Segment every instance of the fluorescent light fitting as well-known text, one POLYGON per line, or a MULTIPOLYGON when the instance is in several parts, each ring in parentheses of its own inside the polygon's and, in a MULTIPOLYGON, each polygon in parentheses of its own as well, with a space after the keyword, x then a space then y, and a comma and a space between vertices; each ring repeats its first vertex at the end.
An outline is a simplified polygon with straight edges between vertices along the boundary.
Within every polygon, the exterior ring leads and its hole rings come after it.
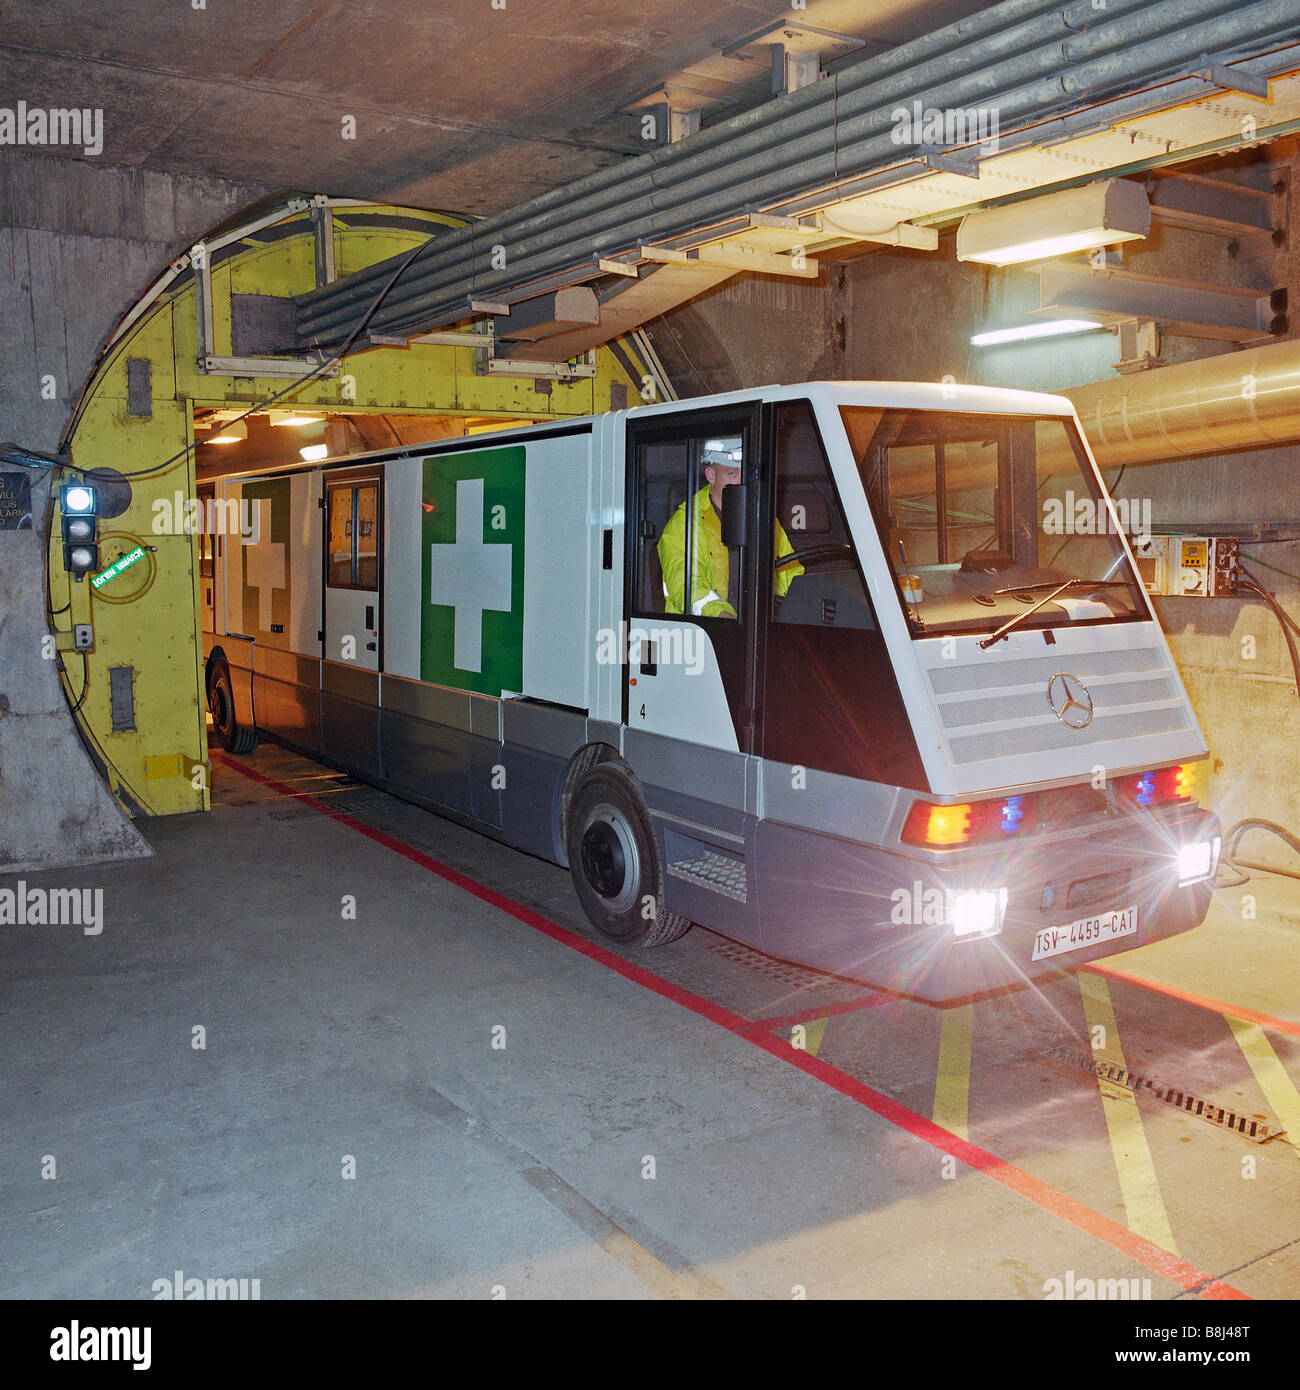
POLYGON ((1057 319, 1044 321, 984 332, 971 336, 970 343, 975 346, 986 346, 1017 341, 1065 335, 1105 327, 1105 325, 1091 320, 1075 319, 1057 319))
POLYGON ((222 425, 220 433, 203 442, 214 444, 224 444, 241 442, 247 439, 248 435, 247 425, 243 420, 222 425))
POLYGON ((273 427, 290 426, 288 427, 300 427, 321 422, 322 417, 290 411, 278 412, 272 411, 270 422, 273 427))
POLYGON ((329 453, 328 444, 322 443, 302 447, 299 451, 302 460, 310 462, 324 460, 329 453))
POLYGON ((1029 262, 1115 244, 1149 235, 1151 210, 1144 186, 1126 179, 1114 179, 966 216, 957 230, 956 259, 1000 266, 1029 262))

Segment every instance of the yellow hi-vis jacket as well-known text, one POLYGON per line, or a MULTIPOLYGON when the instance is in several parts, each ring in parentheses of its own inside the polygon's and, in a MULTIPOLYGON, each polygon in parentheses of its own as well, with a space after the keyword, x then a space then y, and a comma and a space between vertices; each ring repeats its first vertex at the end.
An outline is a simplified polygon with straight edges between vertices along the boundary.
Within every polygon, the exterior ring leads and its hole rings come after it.
MULTIPOLYGON (((695 615, 708 617, 737 616, 728 599, 729 577, 729 552, 722 539, 720 518, 711 501, 710 490, 707 485, 697 493, 694 500, 696 519, 693 533, 695 557, 691 587, 692 601, 691 610, 695 615)), ((683 502, 667 523, 657 545, 666 593, 665 610, 670 613, 683 613, 684 593, 687 504, 683 502)), ((785 596, 793 579, 804 573, 801 563, 793 562, 775 571, 775 587, 778 595, 785 596)), ((792 554, 793 549, 779 520, 775 525, 776 559, 792 554)))

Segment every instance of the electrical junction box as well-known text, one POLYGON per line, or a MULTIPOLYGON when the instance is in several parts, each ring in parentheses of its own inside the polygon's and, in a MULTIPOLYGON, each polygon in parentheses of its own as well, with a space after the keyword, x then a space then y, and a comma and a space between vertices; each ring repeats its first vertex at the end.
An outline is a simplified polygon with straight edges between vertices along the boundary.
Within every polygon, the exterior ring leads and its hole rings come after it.
POLYGON ((77 624, 74 628, 74 649, 80 652, 86 652, 93 649, 93 629, 91 624, 77 624))
POLYGON ((1157 596, 1204 597, 1223 596, 1235 593, 1234 573, 1239 559, 1239 542, 1236 538, 1189 535, 1153 535, 1133 541, 1140 576, 1148 593, 1157 596))

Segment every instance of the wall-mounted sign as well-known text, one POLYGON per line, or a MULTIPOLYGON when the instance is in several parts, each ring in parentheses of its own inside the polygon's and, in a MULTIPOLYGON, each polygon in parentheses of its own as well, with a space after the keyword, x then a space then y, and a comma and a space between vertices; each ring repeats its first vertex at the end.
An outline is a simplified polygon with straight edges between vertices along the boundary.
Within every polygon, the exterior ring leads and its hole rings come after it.
POLYGON ((111 565, 99 573, 91 577, 90 582, 94 588, 98 589, 144 557, 146 551, 141 547, 136 547, 123 555, 111 565))
POLYGON ((34 528, 32 512, 30 478, 26 472, 0 472, 0 531, 17 530, 30 530, 34 528))

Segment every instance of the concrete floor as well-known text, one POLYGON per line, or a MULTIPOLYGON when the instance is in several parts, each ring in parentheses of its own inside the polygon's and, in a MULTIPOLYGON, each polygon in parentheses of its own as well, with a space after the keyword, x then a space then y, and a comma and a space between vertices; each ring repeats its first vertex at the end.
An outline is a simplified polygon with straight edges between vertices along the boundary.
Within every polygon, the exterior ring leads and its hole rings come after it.
POLYGON ((162 1278, 257 1278, 262 1298, 776 1298, 1043 1298, 1054 1280, 1148 1279, 1151 1298, 1189 1297, 1212 1278, 1259 1299, 1300 1293, 1300 883, 1275 876, 1222 892, 1202 929, 1037 988, 947 1011, 888 997, 759 956, 699 928, 655 953, 596 950, 565 873, 265 744, 241 764, 275 786, 218 764, 212 814, 142 824, 157 854, 149 861, 25 877, 29 886, 104 888, 104 930, 6 925, 0 1020, 7 1074, 0 1100, 0 1298, 150 1298, 162 1278), (1100 1055, 1285 1130, 1265 1145, 1043 1056, 1062 1043, 1084 1047, 1099 1020, 1107 1031, 1100 1055), (510 912, 431 872, 423 853, 517 904, 510 912), (1255 894, 1256 918, 1242 919, 1242 894, 1255 894), (806 1029, 805 1051, 788 1046, 794 1025, 806 1029))

